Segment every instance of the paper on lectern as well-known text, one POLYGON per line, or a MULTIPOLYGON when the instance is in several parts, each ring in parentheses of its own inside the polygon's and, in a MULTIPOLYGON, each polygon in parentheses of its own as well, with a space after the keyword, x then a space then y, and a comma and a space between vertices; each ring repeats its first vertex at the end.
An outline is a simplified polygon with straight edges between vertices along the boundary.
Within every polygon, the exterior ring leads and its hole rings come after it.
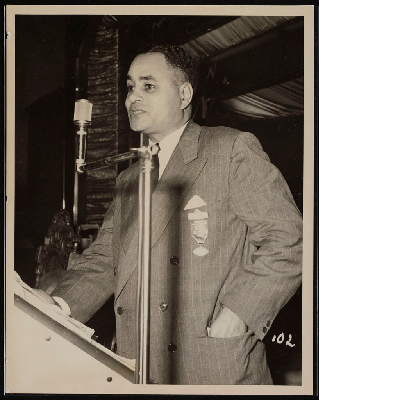
POLYGON ((78 321, 66 315, 59 306, 46 303, 37 296, 34 290, 25 283, 15 271, 14 273, 15 280, 14 285, 14 293, 51 318, 74 332, 86 340, 91 341, 91 338, 95 331, 78 321))

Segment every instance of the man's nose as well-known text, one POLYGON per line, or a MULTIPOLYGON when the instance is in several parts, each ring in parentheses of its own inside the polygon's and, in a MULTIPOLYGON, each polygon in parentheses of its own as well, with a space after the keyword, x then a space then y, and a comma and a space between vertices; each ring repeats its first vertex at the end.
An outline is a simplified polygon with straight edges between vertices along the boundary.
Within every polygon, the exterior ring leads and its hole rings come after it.
POLYGON ((132 103, 134 103, 136 101, 140 101, 142 100, 142 96, 140 95, 136 89, 134 90, 130 90, 127 96, 127 99, 132 103))

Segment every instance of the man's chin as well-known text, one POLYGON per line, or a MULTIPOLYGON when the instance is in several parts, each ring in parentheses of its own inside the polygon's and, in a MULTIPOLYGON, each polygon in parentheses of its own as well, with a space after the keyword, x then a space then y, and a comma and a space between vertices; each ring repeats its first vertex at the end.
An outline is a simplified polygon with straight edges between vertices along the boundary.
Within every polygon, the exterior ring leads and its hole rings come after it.
POLYGON ((136 123, 130 123, 130 127, 133 131, 138 132, 142 132, 148 127, 144 124, 136 123))

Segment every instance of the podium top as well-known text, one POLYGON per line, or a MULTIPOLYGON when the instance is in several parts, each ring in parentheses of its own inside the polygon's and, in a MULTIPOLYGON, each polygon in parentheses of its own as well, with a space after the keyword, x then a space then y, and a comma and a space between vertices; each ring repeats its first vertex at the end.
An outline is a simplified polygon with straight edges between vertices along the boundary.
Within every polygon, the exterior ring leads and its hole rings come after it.
POLYGON ((56 312, 57 306, 53 306, 45 303, 36 296, 34 291, 21 280, 16 273, 15 281, 14 300, 14 305, 20 310, 46 327, 74 345, 129 381, 134 383, 134 360, 128 360, 119 356, 95 341, 92 337, 94 330, 60 312, 56 312))

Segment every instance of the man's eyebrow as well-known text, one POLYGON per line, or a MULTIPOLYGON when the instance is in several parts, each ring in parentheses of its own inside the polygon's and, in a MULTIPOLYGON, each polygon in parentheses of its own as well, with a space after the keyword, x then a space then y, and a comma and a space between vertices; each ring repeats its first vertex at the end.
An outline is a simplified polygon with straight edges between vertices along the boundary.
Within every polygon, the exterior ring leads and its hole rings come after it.
MULTIPOLYGON (((157 81, 157 79, 151 75, 146 75, 148 76, 143 76, 139 77, 139 81, 148 81, 150 80, 158 82, 157 81)), ((127 78, 127 80, 129 80, 133 81, 133 79, 128 73, 127 78)))
POLYGON ((153 80, 151 81, 156 81, 158 80, 151 75, 146 75, 148 76, 143 76, 139 77, 139 80, 141 81, 145 80, 143 81, 153 80))

